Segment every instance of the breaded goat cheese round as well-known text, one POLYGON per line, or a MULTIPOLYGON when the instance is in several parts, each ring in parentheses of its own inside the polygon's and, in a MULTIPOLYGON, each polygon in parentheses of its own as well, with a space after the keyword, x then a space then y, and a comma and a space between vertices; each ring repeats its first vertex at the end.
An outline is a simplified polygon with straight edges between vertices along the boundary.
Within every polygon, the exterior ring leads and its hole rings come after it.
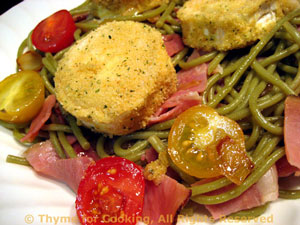
POLYGON ((300 3, 296 0, 200 0, 190 0, 185 2, 182 8, 178 11, 177 15, 181 22, 184 43, 190 47, 197 48, 207 51, 211 51, 215 49, 221 51, 225 51, 238 48, 242 48, 260 39, 273 29, 279 19, 292 10, 300 7, 300 3))
POLYGON ((85 125, 96 131, 106 133, 110 135, 123 135, 145 127, 151 115, 153 115, 161 104, 176 91, 177 81, 175 70, 167 53, 160 32, 153 28, 142 23, 130 21, 117 21, 104 24, 77 42, 66 52, 64 56, 59 62, 57 71, 55 75, 55 89, 57 98, 63 108, 74 116, 85 125))

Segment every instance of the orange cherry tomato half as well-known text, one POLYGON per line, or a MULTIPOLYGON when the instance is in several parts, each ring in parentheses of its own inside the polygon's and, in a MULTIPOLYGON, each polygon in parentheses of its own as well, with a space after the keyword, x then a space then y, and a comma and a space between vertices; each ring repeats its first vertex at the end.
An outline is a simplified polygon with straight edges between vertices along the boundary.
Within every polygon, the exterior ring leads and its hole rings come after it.
POLYGON ((81 181, 78 190, 76 201, 76 206, 77 214, 82 225, 98 225, 102 224, 111 225, 132 225, 137 223, 137 216, 141 216, 143 207, 145 183, 143 174, 141 168, 134 163, 124 158, 114 156, 101 159, 87 169, 84 177, 81 181))
POLYGON ((27 52, 23 54, 19 57, 17 59, 17 63, 20 69, 23 70, 30 70, 39 71, 42 67, 43 66, 42 61, 42 56, 38 53, 34 51, 27 51, 27 52))
POLYGON ((223 175, 236 184, 241 184, 251 171, 254 166, 250 159, 246 154, 244 137, 243 132, 238 123, 226 117, 220 115, 213 109, 205 105, 199 105, 190 108, 181 114, 175 121, 170 131, 168 142, 168 152, 172 160, 177 166, 188 174, 200 178, 208 178, 223 175))
POLYGON ((43 104, 44 100, 44 87, 43 80, 37 72, 33 71, 22 71, 15 74, 9 76, 0 82, 0 119, 7 122, 18 123, 23 123, 27 122, 31 120, 37 115, 41 108, 43 104))
POLYGON ((35 47, 40 50, 44 52, 48 52, 55 53, 71 45, 74 40, 74 33, 76 29, 75 23, 70 13, 66 10, 60 10, 42 21, 35 27, 31 36, 32 42, 35 47))

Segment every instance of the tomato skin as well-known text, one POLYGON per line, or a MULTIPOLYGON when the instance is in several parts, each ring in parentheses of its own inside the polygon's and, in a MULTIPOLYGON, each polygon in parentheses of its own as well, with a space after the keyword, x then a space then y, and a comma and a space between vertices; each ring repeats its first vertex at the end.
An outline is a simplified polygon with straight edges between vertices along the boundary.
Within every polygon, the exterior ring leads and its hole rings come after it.
POLYGON ((19 57, 17 59, 17 63, 20 69, 23 70, 29 70, 38 71, 41 69, 42 69, 43 64, 42 63, 42 56, 36 52, 34 51, 27 51, 19 57))
POLYGON ((76 201, 76 206, 77 214, 82 225, 97 225, 101 224, 114 225, 131 225, 136 224, 136 217, 141 215, 143 207, 145 184, 144 177, 141 168, 129 160, 119 157, 114 156, 101 159, 87 169, 84 177, 81 181, 78 190, 76 201), (120 221, 123 215, 124 221, 120 221))
POLYGON ((47 18, 43 20, 35 27, 31 36, 32 42, 35 47, 41 51, 55 53, 69 46, 73 43, 74 39, 74 33, 76 29, 75 23, 70 13, 66 10, 60 10, 47 18))
POLYGON ((0 119, 7 122, 16 123, 23 123, 27 122, 31 120, 37 115, 41 108, 43 104, 44 100, 44 86, 43 81, 39 74, 34 71, 22 71, 15 74, 10 75, 0 82, 0 119))
POLYGON ((168 142, 168 152, 175 165, 190 175, 200 178, 208 178, 217 177, 221 175, 225 176, 233 182, 237 184, 241 184, 251 171, 255 167, 246 153, 244 137, 243 131, 236 122, 218 114, 215 110, 205 105, 199 105, 190 108, 180 115, 175 121, 170 132, 168 142))

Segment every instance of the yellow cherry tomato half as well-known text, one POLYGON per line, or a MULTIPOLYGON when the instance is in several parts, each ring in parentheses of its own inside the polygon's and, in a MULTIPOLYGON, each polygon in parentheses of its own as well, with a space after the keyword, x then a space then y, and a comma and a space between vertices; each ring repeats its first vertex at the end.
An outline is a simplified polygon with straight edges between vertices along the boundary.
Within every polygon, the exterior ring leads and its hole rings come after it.
POLYGON ((214 109, 204 105, 197 105, 183 112, 175 121, 171 129, 168 140, 168 152, 175 165, 190 175, 199 178, 208 178, 223 175, 236 184, 241 184, 245 178, 249 175, 254 166, 246 152, 244 136, 243 132, 238 123, 226 117, 219 115, 214 109))
POLYGON ((39 74, 34 71, 22 71, 15 74, 9 76, 0 82, 0 120, 13 123, 22 123, 27 122, 33 119, 37 114, 41 108, 43 104, 44 100, 44 86, 43 81, 39 74))

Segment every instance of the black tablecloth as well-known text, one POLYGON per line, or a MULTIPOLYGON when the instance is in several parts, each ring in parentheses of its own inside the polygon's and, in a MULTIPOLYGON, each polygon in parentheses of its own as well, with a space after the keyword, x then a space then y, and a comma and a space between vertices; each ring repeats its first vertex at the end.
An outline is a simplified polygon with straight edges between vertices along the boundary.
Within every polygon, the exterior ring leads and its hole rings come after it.
POLYGON ((21 2, 23 0, 3 0, 1 1, 0 14, 2 14, 15 5, 21 2))

